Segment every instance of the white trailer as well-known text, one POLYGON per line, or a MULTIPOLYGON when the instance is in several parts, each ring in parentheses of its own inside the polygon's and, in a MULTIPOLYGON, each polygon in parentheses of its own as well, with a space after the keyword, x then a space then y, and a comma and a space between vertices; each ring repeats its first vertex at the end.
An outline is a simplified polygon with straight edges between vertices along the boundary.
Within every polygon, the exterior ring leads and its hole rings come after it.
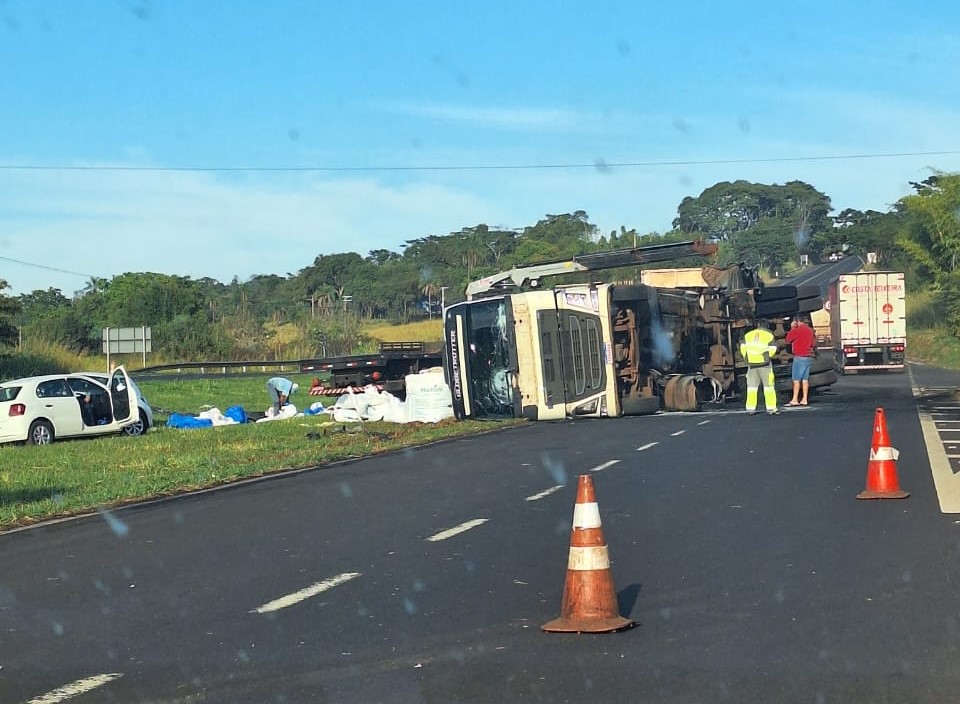
POLYGON ((866 370, 880 370, 903 371, 905 367, 906 333, 905 288, 904 274, 900 272, 881 272, 846 273, 830 283, 828 301, 831 326, 831 336, 838 372, 846 374, 866 370))

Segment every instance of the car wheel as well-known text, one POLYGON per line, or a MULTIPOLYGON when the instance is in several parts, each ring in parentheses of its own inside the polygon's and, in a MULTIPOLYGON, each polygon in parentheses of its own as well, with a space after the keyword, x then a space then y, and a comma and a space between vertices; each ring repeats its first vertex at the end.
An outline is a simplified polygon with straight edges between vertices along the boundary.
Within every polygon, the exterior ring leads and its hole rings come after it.
POLYGON ((37 420, 32 423, 30 427, 27 439, 27 443, 33 445, 46 445, 51 443, 54 439, 54 431, 52 426, 49 422, 42 420, 37 420))
POLYGON ((127 435, 133 437, 140 436, 146 433, 149 427, 147 421, 145 413, 140 409, 138 420, 132 424, 124 427, 122 432, 127 435))

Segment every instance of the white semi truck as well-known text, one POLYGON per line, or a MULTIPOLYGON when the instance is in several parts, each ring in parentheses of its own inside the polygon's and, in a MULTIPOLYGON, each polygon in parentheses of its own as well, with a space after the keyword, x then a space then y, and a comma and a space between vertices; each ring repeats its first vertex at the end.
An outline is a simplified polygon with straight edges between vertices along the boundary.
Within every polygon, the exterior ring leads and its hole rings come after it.
POLYGON ((906 339, 905 281, 903 272, 874 271, 844 274, 828 285, 828 303, 832 345, 838 371, 843 374, 872 370, 904 371, 905 367, 906 339))

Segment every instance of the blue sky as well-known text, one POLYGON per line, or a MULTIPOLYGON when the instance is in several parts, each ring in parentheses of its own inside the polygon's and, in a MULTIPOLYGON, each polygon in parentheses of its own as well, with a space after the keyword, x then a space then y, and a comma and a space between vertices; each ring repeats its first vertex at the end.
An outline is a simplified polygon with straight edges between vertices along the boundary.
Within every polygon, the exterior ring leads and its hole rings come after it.
POLYGON ((684 3, 525 1, 335 3, 293 0, 275 3, 240 0, 0 0, 0 274, 14 294, 55 287, 72 296, 90 276, 111 277, 131 270, 221 279, 297 272, 322 254, 383 248, 401 252, 404 241, 483 223, 510 228, 532 225, 546 214, 584 210, 603 233, 625 226, 643 232, 668 230, 680 201, 720 181, 742 179, 772 184, 803 179, 830 196, 835 208, 886 209, 933 169, 960 172, 960 4, 938 0, 930 2, 684 3), (896 153, 910 156, 819 159, 896 153))

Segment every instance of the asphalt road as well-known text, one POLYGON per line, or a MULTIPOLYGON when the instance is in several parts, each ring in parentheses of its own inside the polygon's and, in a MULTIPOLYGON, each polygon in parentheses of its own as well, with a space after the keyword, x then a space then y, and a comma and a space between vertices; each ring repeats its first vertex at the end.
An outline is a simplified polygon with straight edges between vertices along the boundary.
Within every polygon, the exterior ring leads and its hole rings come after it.
POLYGON ((820 287, 822 296, 826 298, 828 294, 827 287, 828 283, 841 275, 858 271, 863 267, 864 263, 859 256, 851 256, 832 262, 827 262, 806 268, 793 277, 779 281, 778 285, 816 285, 820 287))
POLYGON ((667 702, 944 702, 960 694, 959 517, 942 511, 923 437, 923 414, 940 413, 941 438, 949 437, 947 401, 958 375, 915 366, 910 374, 846 377, 807 408, 750 417, 738 409, 710 413, 538 424, 0 536, 0 702, 667 702), (635 629, 604 635, 544 634, 539 626, 560 614, 577 475, 593 476, 621 612, 637 621, 635 629), (876 407, 884 407, 891 441, 900 451, 897 475, 909 498, 897 501, 857 501, 865 478, 876 407))

